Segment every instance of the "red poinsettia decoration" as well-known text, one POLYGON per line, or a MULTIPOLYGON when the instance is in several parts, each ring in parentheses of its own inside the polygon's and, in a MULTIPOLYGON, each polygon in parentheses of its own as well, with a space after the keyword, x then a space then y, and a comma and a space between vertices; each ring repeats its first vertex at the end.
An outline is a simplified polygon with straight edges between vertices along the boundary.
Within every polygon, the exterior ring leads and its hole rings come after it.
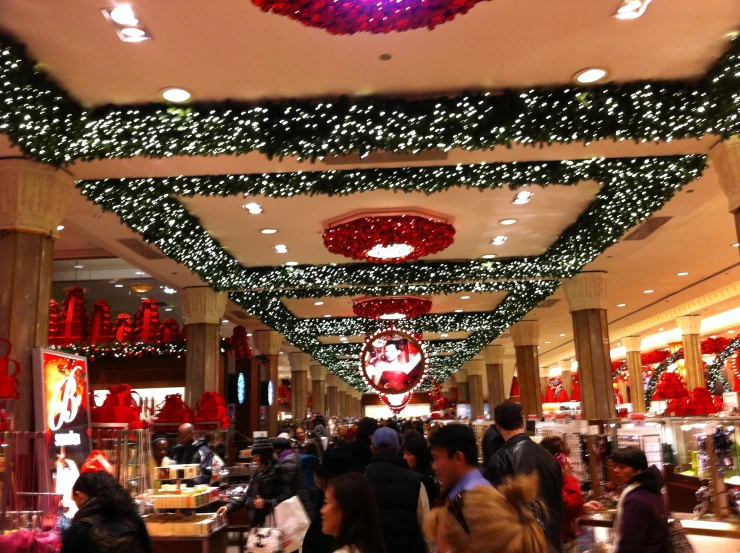
POLYGON ((353 311, 357 316, 377 320, 397 320, 414 318, 429 312, 432 306, 431 300, 419 297, 382 297, 380 298, 366 298, 355 300, 353 306, 353 311))
POLYGON ((641 363, 644 365, 648 365, 652 364, 661 363, 671 355, 670 351, 666 349, 661 350, 657 350, 641 354, 641 363))
POLYGON ((705 355, 713 355, 718 353, 722 351, 727 348, 732 340, 727 338, 721 337, 715 338, 708 338, 701 341, 701 353, 705 355))
POLYGON ((376 263, 398 263, 423 257, 444 250, 454 242, 455 227, 444 222, 413 215, 400 215, 398 216, 373 216, 363 217, 329 227, 323 234, 324 244, 330 252, 357 260, 365 260, 376 263))
POLYGON ((359 32, 367 32, 375 34, 403 31, 426 27, 431 30, 436 26, 452 20, 458 15, 466 13, 481 0, 386 0, 367 2, 360 0, 251 0, 254 4, 265 12, 272 11, 300 22, 305 26, 324 29, 331 34, 350 35, 359 32))

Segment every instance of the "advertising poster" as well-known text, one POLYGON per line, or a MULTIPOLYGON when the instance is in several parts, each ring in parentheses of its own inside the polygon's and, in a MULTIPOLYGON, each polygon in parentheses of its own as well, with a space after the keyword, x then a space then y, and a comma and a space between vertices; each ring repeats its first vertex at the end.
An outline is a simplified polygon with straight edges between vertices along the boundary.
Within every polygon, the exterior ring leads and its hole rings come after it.
POLYGON ((380 392, 391 395, 400 395, 410 391, 418 384, 424 374, 425 362, 421 346, 414 338, 407 334, 396 330, 389 330, 376 333, 369 343, 365 345, 361 354, 362 369, 368 384, 380 392))

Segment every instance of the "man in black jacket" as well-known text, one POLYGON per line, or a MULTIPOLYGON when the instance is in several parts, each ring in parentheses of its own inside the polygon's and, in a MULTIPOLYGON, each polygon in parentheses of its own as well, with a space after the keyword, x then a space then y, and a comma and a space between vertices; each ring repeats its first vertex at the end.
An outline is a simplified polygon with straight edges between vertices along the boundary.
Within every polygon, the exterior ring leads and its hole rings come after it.
POLYGON ((482 440, 483 452, 483 466, 487 466, 489 461, 498 450, 503 446, 505 442, 499 431, 497 429, 495 424, 491 424, 485 433, 482 440))
POLYGON ((538 476, 538 497, 547 509, 547 520, 545 524, 546 537, 556 551, 562 552, 562 515, 563 511, 562 488, 562 472, 555 458, 547 451, 531 440, 525 431, 522 406, 518 403, 504 402, 495 407, 494 414, 495 425, 506 442, 490 460, 486 468, 485 476, 495 486, 499 486, 508 477, 536 472, 538 476))
POLYGON ((368 463, 365 474, 373 487, 380 509, 385 544, 388 553, 426 553, 427 549, 421 530, 424 518, 429 511, 429 503, 427 494, 422 482, 422 475, 411 470, 406 463, 399 455, 399 447, 398 435, 393 429, 385 427, 375 431, 372 441, 373 456, 368 463))
POLYGON ((347 450, 352 454, 353 463, 352 470, 359 473, 364 473, 366 467, 373 455, 371 449, 372 441, 372 437, 378 428, 378 421, 370 417, 364 417, 358 422, 355 440, 346 445, 347 450))
POLYGON ((178 445, 173 448, 173 455, 176 464, 200 464, 200 475, 193 479, 185 481, 194 484, 208 484, 212 481, 213 463, 213 453, 208 446, 205 439, 195 439, 195 430, 192 424, 184 423, 178 429, 178 445))

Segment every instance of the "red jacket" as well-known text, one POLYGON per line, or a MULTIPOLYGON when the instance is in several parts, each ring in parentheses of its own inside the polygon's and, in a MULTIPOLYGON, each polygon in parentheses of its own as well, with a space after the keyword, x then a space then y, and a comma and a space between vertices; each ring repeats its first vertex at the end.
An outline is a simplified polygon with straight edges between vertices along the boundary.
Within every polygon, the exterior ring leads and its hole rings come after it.
POLYGON ((584 499, 580 487, 579 481, 573 476, 568 476, 564 475, 562 492, 563 498, 563 523, 562 527, 563 537, 563 542, 566 543, 573 540, 577 535, 577 531, 576 520, 583 512, 584 499))

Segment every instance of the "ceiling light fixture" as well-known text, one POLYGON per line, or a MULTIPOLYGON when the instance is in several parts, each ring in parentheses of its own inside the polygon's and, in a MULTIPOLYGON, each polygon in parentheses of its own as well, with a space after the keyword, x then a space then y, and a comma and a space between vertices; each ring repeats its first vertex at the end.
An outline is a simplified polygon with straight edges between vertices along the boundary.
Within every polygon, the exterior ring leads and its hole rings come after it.
POLYGON ((286 245, 282 244, 277 244, 279 245, 274 246, 274 250, 278 253, 283 254, 288 252, 288 249, 286 245))
POLYGON ((130 5, 124 4, 112 9, 109 13, 111 19, 118 24, 127 26, 136 25, 139 21, 130 5))
POLYGON ((608 75, 608 71, 602 68, 588 68, 577 72, 573 77, 575 81, 581 84, 590 84, 598 82, 604 80, 608 75))
POLYGON ((164 309, 165 312, 169 312, 173 311, 173 308, 169 307, 164 309))
POLYGON ((619 303, 621 304, 617 304, 617 307, 624 307, 627 305, 624 303, 619 303))
POLYGON ((325 313, 324 318, 330 318, 331 316, 330 314, 326 314, 325 313))
POLYGON ((466 300, 470 299, 471 296, 467 295, 465 295, 460 297, 461 300, 466 300))
POLYGON ((500 224, 503 225, 507 226, 515 224, 519 221, 516 219, 510 218, 512 219, 504 219, 499 221, 500 224))
POLYGON ((165 294, 169 294, 170 295, 178 293, 176 289, 165 286, 162 289, 165 294))
POLYGON ((73 266, 75 267, 73 268, 78 269, 83 269, 85 265, 77 264, 73 266))
POLYGON ((449 336, 448 333, 443 333, 439 335, 443 338, 445 338, 449 336))
POLYGON ((57 227, 57 231, 61 231, 65 229, 64 225, 58 225, 57 227))
POLYGON ((456 308, 455 313, 462 313, 463 311, 463 309, 457 309, 456 308))
POLYGON ((615 13, 614 12, 614 17, 618 19, 634 19, 638 18, 644 14, 651 0, 620 0, 619 4, 615 13))
POLYGON ((690 275, 689 274, 689 272, 681 272, 677 273, 677 276, 681 277, 690 275))
POLYGON ((551 342, 550 341, 546 341, 545 344, 550 344, 551 342))
POLYGON ((127 42, 142 42, 153 38, 151 34, 130 5, 124 4, 111 9, 110 8, 102 9, 102 13, 113 26, 120 40, 127 42))
POLYGON ((122 288, 125 286, 122 284, 115 284, 114 287, 118 288, 122 288))
POLYGON ((560 337, 564 337, 567 335, 564 333, 559 334, 560 337))
POLYGON ((644 290, 643 293, 648 294, 650 294, 654 292, 654 290, 650 289, 646 289, 648 290, 644 290))
POLYGON ((289 261, 285 263, 285 265, 290 267, 297 266, 299 263, 295 261, 289 261))
POLYGON ((518 205, 522 205, 528 203, 534 194, 533 192, 525 191, 519 191, 516 195, 512 203, 518 205))
POLYGON ((138 293, 145 293, 151 291, 154 287, 154 285, 150 283, 134 283, 129 285, 130 289, 138 293))
POLYGON ((507 240, 507 236, 501 235, 494 237, 492 241, 492 245, 494 245, 498 246, 503 245, 506 240, 507 240))
POLYGON ((405 257, 409 255, 414 251, 414 247, 405 243, 395 244, 387 246, 377 245, 367 252, 367 256, 382 259, 393 259, 405 257))
POLYGON ((324 302, 322 301, 317 301, 313 303, 313 305, 318 306, 324 305, 324 302))
POLYGON ((486 254, 481 256, 482 259, 493 259, 497 257, 495 254, 486 254))
POLYGON ((225 324, 229 323, 229 320, 228 319, 224 319, 220 322, 223 324, 225 324))
POLYGON ((268 235, 277 233, 278 231, 277 229, 267 228, 259 230, 263 234, 264 234, 268 235))
POLYGON ((736 242, 736 243, 731 244, 731 247, 735 247, 736 248, 740 247, 740 242, 736 242))
POLYGON ((160 93, 163 98, 168 101, 174 103, 181 103, 185 102, 191 98, 191 93, 183 88, 173 87, 169 87, 161 90, 160 93))
POLYGON ((379 316, 379 319, 384 320, 401 320, 406 319, 406 314, 402 313, 388 313, 379 316))
POLYGON ((134 38, 138 38, 143 37, 147 34, 145 31, 139 28, 133 27, 124 27, 120 32, 127 37, 134 38))
POLYGON ((733 330, 728 330, 727 332, 730 334, 733 334, 737 331, 733 330))
POLYGON ((664 329, 665 328, 659 328, 659 332, 662 332, 664 329))

